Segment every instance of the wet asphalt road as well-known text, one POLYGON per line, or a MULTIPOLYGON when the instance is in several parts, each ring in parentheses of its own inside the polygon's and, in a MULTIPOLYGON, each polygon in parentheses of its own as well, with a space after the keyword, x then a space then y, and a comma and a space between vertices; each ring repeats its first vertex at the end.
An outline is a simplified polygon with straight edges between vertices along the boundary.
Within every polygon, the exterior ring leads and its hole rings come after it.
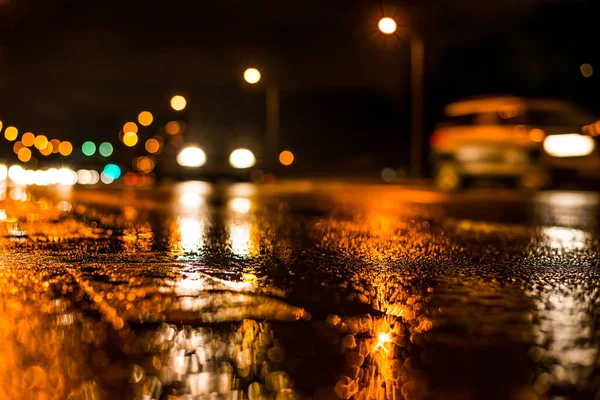
POLYGON ((83 189, 11 191, 0 207, 0 228, 3 232, 0 274, 0 399, 178 399, 273 398, 490 399, 599 398, 600 384, 600 228, 600 195, 588 192, 551 192, 529 195, 486 189, 448 196, 422 188, 301 182, 257 187, 243 184, 223 186, 191 182, 153 190, 83 189))

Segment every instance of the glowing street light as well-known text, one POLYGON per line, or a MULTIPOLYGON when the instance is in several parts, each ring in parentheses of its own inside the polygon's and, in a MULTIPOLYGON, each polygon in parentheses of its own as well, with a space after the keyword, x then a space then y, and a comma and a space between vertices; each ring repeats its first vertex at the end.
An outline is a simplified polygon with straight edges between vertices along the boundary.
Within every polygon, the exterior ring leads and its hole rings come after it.
POLYGON ((176 95, 171 98, 170 103, 171 107, 176 111, 181 111, 186 108, 187 103, 186 99, 182 96, 180 95, 176 95))
MULTIPOLYGON (((421 175, 423 154, 423 95, 424 57, 424 44, 422 39, 414 31, 410 31, 410 73, 411 115, 411 142, 410 153, 411 170, 416 176, 421 175)), ((397 23, 393 18, 387 17, 383 17, 378 22, 378 28, 380 32, 386 35, 391 35, 395 33, 398 27, 397 23)))
POLYGON ((379 30, 383 33, 387 35, 390 35, 396 32, 397 28, 397 24, 394 19, 393 19, 389 17, 384 17, 379 20, 378 25, 379 30))
MULTIPOLYGON (((275 164, 279 145, 280 101, 280 91, 278 83, 275 79, 268 79, 267 84, 263 86, 265 93, 265 116, 266 138, 267 145, 266 148, 266 154, 269 165, 275 164)), ((258 83, 262 78, 261 72, 256 68, 251 67, 246 69, 243 74, 244 81, 252 85, 258 83)), ((235 167, 238 168, 248 168, 246 167, 235 167)))
POLYGON ((255 68, 249 68, 244 71, 244 72, 243 76, 246 82, 250 84, 255 84, 259 82, 261 78, 261 74, 259 70, 255 68))

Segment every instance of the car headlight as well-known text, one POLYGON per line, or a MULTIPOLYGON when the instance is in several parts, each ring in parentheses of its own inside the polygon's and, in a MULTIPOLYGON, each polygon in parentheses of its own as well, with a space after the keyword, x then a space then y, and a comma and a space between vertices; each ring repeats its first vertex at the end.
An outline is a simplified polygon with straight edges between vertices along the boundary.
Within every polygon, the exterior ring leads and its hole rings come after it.
POLYGON ((554 157, 582 157, 591 154, 595 149, 595 142, 591 137, 573 133, 574 134, 567 134, 551 135, 546 137, 543 143, 544 150, 550 155, 554 157))
POLYGON ((229 162, 231 166, 238 169, 242 169, 249 168, 255 165, 256 161, 254 154, 250 150, 246 149, 236 149, 231 153, 229 158, 229 162))
POLYGON ((177 157, 177 163, 182 166, 187 167, 200 167, 206 163, 206 155, 202 149, 194 146, 190 146, 185 148, 180 151, 177 157))

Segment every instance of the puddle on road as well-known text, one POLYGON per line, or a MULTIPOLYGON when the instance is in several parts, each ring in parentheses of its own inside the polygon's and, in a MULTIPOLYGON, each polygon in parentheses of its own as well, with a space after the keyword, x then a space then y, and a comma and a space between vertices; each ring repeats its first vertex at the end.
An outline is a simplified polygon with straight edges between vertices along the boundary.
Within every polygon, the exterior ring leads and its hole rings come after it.
POLYGON ((323 201, 311 208, 315 198, 267 198, 252 186, 234 186, 218 190, 209 185, 193 183, 180 186, 171 195, 169 209, 154 209, 157 199, 114 201, 115 213, 100 206, 32 198, 0 211, 4 255, 0 278, 0 339, 5 351, 0 364, 0 398, 138 399, 259 398, 367 399, 484 398, 535 399, 556 396, 591 396, 600 389, 597 379, 600 317, 595 306, 599 302, 597 262, 599 244, 592 223, 584 221, 569 207, 569 219, 561 218, 561 206, 545 198, 539 201, 547 218, 532 226, 465 218, 459 218, 429 202, 403 203, 410 195, 395 196, 392 190, 347 201, 322 190, 323 201))

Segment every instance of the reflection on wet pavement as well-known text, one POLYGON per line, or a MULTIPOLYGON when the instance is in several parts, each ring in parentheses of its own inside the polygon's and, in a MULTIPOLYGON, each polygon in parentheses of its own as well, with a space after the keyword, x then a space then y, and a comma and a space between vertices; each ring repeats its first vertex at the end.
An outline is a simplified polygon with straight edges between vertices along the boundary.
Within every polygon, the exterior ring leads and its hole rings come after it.
POLYGON ((465 194, 450 198, 438 193, 385 186, 366 187, 313 185, 303 186, 212 185, 190 181, 170 188, 109 193, 87 190, 46 193, 19 188, 8 190, 0 210, 0 229, 3 233, 0 278, 0 339, 4 349, 0 364, 0 398, 138 399, 263 398, 365 399, 486 398, 534 399, 555 397, 592 398, 600 391, 599 358, 599 197, 593 193, 547 192, 536 196, 465 194))

